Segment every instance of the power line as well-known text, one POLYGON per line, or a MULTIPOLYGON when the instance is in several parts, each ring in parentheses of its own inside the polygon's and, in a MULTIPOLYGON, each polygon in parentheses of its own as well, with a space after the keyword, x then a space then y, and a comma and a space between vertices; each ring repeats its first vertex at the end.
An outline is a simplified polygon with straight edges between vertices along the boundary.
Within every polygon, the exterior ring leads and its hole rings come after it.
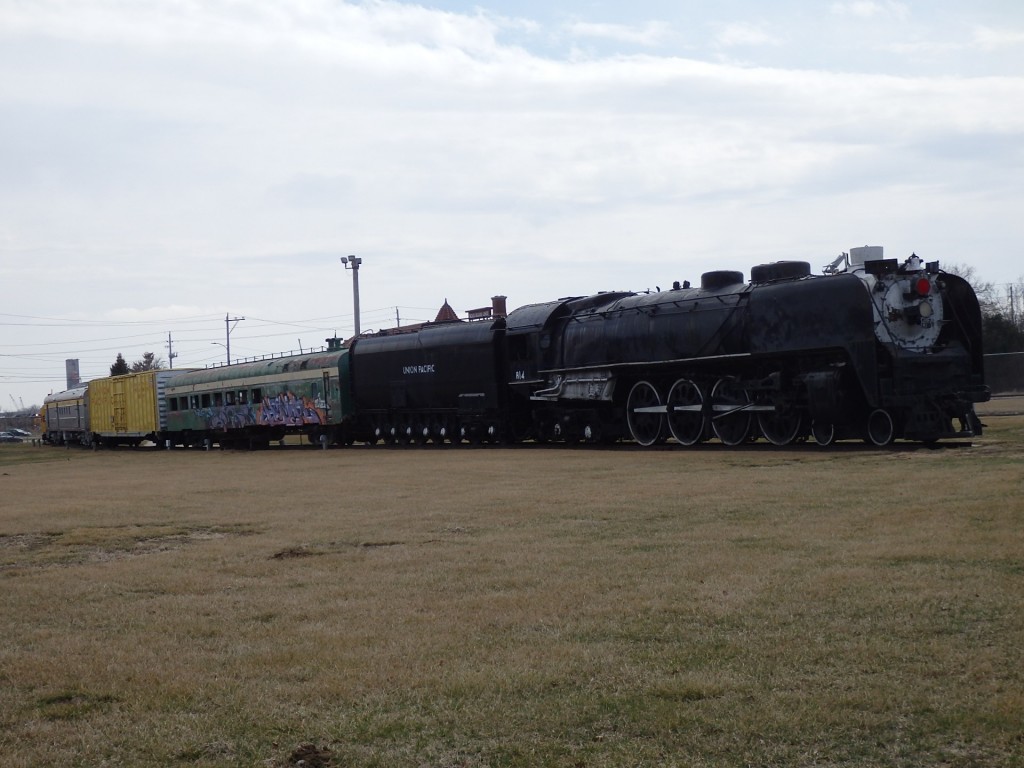
POLYGON ((41 342, 26 344, 6 344, 0 345, 0 347, 7 348, 38 347, 45 346, 68 345, 125 340, 141 338, 149 338, 151 334, 148 333, 144 334, 137 334, 126 336, 108 337, 97 339, 83 339, 71 341, 41 342))
POLYGON ((97 320, 62 318, 56 318, 41 316, 19 315, 0 313, 0 317, 7 317, 41 321, 33 323, 11 322, 0 320, 0 325, 40 327, 115 326, 163 325, 173 322, 184 322, 188 323, 212 321, 211 315, 179 317, 181 318, 166 318, 151 320, 97 320))

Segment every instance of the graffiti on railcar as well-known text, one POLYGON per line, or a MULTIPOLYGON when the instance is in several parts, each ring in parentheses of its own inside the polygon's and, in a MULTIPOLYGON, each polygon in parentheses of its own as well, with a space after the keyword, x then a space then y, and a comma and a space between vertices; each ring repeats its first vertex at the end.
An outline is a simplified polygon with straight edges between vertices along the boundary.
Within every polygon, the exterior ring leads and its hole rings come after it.
POLYGON ((290 390, 273 396, 264 396, 260 403, 211 406, 192 410, 194 414, 207 429, 216 430, 240 429, 253 426, 269 426, 282 427, 326 424, 328 420, 328 409, 326 401, 322 398, 310 398, 297 395, 290 390))
POLYGON ((256 424, 271 426, 295 426, 311 424, 324 424, 327 420, 326 408, 327 404, 322 398, 309 398, 298 396, 290 391, 279 394, 275 397, 264 397, 259 410, 256 424))

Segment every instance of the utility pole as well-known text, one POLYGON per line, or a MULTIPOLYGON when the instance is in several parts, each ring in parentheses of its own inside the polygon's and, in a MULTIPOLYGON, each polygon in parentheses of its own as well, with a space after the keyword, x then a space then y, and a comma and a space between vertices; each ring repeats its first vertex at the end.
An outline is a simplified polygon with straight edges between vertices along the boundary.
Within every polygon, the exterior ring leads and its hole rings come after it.
POLYGON ((168 339, 167 343, 169 367, 171 369, 173 369, 173 360, 179 355, 173 351, 173 349, 171 332, 168 332, 168 339))
POLYGON ((227 364, 231 365, 230 336, 231 332, 239 321, 245 320, 245 317, 238 317, 232 318, 229 313, 226 313, 225 319, 226 331, 226 342, 225 349, 226 347, 227 364), (231 325, 232 321, 235 325, 231 325))
POLYGON ((346 270, 352 270, 353 280, 354 329, 356 338, 360 335, 360 318, 359 295, 358 271, 363 259, 355 256, 351 255, 340 259, 346 270))

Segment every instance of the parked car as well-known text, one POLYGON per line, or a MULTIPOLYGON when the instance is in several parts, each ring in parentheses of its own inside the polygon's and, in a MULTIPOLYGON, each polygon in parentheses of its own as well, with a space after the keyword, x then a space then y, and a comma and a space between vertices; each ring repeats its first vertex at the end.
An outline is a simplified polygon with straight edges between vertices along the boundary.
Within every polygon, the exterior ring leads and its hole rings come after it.
POLYGON ((28 438, 32 437, 32 433, 26 430, 12 427, 7 430, 10 434, 16 435, 15 436, 24 438, 28 438))
POLYGON ((19 443, 23 442, 23 438, 8 431, 3 431, 5 432, 0 432, 0 443, 19 443))

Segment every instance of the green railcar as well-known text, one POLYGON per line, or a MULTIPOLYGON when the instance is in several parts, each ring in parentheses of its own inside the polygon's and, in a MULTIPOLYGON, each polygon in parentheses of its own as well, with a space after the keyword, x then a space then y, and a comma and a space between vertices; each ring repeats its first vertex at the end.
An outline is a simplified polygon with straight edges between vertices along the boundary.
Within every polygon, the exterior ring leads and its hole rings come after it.
POLYGON ((170 444, 187 446, 219 444, 223 447, 257 447, 281 440, 287 435, 304 435, 312 442, 326 445, 352 441, 348 434, 352 414, 351 397, 347 374, 349 350, 333 346, 326 351, 251 361, 189 372, 175 378, 166 387, 167 427, 164 437, 170 444))

